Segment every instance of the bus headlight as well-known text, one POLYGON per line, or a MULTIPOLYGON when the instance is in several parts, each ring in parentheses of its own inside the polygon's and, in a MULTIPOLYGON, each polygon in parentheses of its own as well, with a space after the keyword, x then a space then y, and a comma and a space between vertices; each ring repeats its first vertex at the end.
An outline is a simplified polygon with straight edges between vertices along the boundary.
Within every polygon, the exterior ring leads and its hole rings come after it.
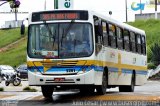
POLYGON ((79 74, 83 74, 92 70, 93 68, 94 70, 94 66, 92 65, 90 66, 85 66, 82 68, 81 69, 78 73, 79 74))
POLYGON ((41 71, 40 73, 38 69, 28 69, 28 71, 29 71, 36 74, 41 74, 41 71))

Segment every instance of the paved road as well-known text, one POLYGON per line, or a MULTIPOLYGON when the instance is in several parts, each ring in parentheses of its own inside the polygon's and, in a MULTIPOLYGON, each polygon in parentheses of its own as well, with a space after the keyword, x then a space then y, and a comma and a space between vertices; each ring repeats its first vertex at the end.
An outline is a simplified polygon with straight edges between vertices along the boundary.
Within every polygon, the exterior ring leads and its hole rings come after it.
MULTIPOLYGON (((3 80, 1 84, 0 82, 0 87, 3 87, 4 89, 4 91, 9 92, 20 92, 24 90, 22 89, 29 86, 29 85, 27 80, 25 79, 24 78, 19 86, 13 86, 13 84, 8 85, 10 86, 5 86, 5 82, 3 80)), ((34 88, 40 92, 41 90, 41 88, 39 87, 33 86, 30 88, 34 88)))
MULTIPOLYGON (((101 96, 96 94, 96 93, 93 95, 84 96, 80 95, 78 91, 68 91, 54 92, 53 95, 53 100, 49 101, 44 99, 44 97, 43 97, 39 87, 36 87, 34 88, 38 90, 38 92, 22 92, 22 89, 23 87, 28 85, 28 83, 27 81, 23 81, 21 86, 17 87, 13 87, 11 84, 9 87, 3 87, 5 88, 5 92, 0 92, 0 101, 1 99, 0 106, 11 106, 5 104, 12 104, 12 106, 29 106, 27 105, 34 106, 42 106, 40 105, 47 106, 53 106, 51 105, 58 106, 63 106, 67 105, 68 106, 72 105, 81 106, 85 105, 86 106, 90 106, 92 105, 97 106, 101 105, 102 106, 114 106, 112 105, 118 106, 116 105, 122 106, 132 106, 130 105, 136 106, 138 106, 134 104, 138 103, 139 105, 140 106, 160 106, 160 82, 158 81, 148 81, 146 85, 136 87, 134 93, 120 93, 118 90, 118 88, 110 89, 107 90, 107 94, 101 96)), ((4 86, 4 83, 2 83, 1 86, 4 86)))

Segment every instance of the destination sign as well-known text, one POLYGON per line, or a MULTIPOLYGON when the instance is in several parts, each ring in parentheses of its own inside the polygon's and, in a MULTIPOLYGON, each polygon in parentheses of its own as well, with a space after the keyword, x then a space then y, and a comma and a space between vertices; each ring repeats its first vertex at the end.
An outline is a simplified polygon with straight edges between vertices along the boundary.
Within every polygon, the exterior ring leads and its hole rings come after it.
POLYGON ((41 12, 33 13, 32 16, 32 22, 43 21, 47 21, 62 20, 88 20, 88 12, 86 11, 48 11, 46 12, 41 12))
POLYGON ((74 20, 80 19, 80 15, 77 13, 52 13, 48 14, 41 14, 40 16, 40 20, 71 20, 76 19, 74 20))

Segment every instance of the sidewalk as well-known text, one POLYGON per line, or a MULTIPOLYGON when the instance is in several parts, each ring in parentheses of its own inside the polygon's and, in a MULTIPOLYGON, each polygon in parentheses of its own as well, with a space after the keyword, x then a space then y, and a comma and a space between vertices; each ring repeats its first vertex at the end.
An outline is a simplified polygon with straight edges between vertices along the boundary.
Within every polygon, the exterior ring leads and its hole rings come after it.
MULTIPOLYGON (((0 88, 3 87, 5 92, 9 92, 7 91, 12 92, 22 92, 25 87, 29 86, 28 82, 29 81, 23 80, 22 80, 20 85, 18 86, 13 86, 13 84, 8 85, 10 86, 5 86, 5 81, 2 81, 0 84, 0 88)), ((38 89, 36 90, 39 92, 41 92, 41 87, 34 86, 30 86, 32 88, 38 89)))

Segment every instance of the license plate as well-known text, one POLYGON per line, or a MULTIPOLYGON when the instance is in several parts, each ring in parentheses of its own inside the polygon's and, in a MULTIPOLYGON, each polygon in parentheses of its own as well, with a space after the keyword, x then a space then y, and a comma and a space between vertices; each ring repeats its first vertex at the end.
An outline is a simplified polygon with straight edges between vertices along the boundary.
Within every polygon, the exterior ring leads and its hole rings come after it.
POLYGON ((54 81, 58 82, 65 81, 65 78, 54 78, 54 81))

